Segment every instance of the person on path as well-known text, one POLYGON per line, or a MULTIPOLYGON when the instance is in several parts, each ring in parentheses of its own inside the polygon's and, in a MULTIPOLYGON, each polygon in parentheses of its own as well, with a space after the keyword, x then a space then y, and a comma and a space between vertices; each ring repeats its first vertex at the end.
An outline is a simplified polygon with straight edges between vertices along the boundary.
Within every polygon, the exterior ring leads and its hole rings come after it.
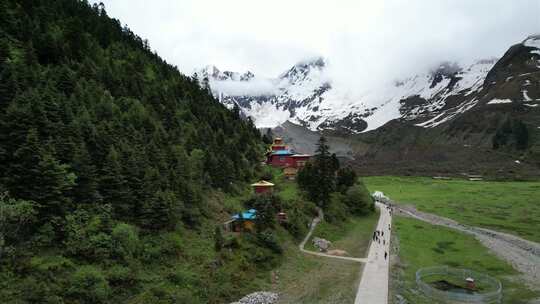
POLYGON ((384 236, 384 231, 381 231, 381 235, 384 236))
POLYGON ((386 251, 385 252, 384 257, 386 261, 387 255, 388 255, 386 251))

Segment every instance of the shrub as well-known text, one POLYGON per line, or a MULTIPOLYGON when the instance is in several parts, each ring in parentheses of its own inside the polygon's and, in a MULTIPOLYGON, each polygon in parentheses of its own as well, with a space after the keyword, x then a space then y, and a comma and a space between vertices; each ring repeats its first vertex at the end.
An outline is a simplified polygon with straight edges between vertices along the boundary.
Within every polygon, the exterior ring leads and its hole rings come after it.
POLYGON ((102 272, 96 267, 88 265, 80 267, 73 275, 71 279, 70 286, 67 292, 68 295, 81 303, 104 303, 107 299, 110 293, 110 288, 108 282, 102 272))
POLYGON ((140 243, 138 233, 135 227, 125 223, 118 223, 113 229, 111 234, 112 236, 114 247, 113 249, 117 256, 125 259, 133 257, 138 251, 140 243))
POLYGON ((267 230, 257 233, 257 238, 260 244, 265 247, 271 249, 274 253, 281 254, 283 251, 273 231, 272 231, 268 229, 267 230))
POLYGON ((64 244, 67 250, 71 255, 85 258, 93 260, 100 260, 110 257, 112 249, 112 237, 108 234, 109 228, 109 223, 106 215, 100 214, 95 215, 83 210, 77 210, 66 217, 66 228, 65 226, 66 237, 64 244))
POLYGON ((360 181, 358 182, 347 190, 345 196, 343 197, 343 201, 348 208, 351 213, 357 215, 364 215, 369 213, 374 210, 374 205, 373 200, 367 189, 364 184, 360 181))
POLYGON ((164 304, 175 304, 179 303, 186 304, 196 304, 203 303, 200 298, 196 294, 189 290, 185 288, 179 288, 179 286, 171 286, 164 284, 163 285, 155 286, 148 289, 129 302, 132 304, 145 304, 149 303, 164 304))
POLYGON ((272 169, 272 167, 268 166, 263 166, 263 167, 259 176, 259 179, 269 181, 273 180, 274 176, 272 169))
POLYGON ((345 220, 348 216, 348 210, 347 205, 344 204, 344 195, 338 192, 332 193, 330 199, 330 203, 326 209, 325 214, 325 218, 328 222, 335 223, 345 220))
POLYGON ((133 286, 137 279, 137 271, 129 267, 119 265, 115 265, 106 270, 106 275, 107 281, 111 283, 111 285, 126 285, 133 286))

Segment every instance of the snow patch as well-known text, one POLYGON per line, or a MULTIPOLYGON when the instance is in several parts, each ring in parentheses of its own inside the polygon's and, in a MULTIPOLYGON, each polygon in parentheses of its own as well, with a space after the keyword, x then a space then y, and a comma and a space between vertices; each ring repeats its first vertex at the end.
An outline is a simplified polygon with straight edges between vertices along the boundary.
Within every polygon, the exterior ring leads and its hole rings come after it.
POLYGON ((525 106, 532 107, 538 107, 538 104, 524 104, 525 106))
POLYGON ((534 36, 529 36, 523 43, 523 45, 527 47, 531 47, 535 48, 540 49, 540 35, 532 35, 534 36))
POLYGON ((251 103, 251 109, 244 109, 247 115, 252 117, 256 126, 259 128, 272 128, 276 126, 280 125, 286 121, 290 118, 290 112, 287 110, 279 109, 274 105, 268 102, 260 104, 258 103, 251 103))
POLYGON ((493 99, 486 104, 503 104, 512 103, 512 100, 508 99, 493 99))
POLYGON ((526 90, 522 90, 522 92, 524 100, 524 101, 528 102, 533 100, 528 96, 527 92, 528 94, 528 91, 526 90))

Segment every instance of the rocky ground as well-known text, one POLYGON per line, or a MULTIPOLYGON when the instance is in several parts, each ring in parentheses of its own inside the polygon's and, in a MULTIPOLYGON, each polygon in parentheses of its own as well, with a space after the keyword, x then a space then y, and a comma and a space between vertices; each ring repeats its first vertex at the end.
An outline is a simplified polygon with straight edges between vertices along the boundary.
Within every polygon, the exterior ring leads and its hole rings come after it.
MULTIPOLYGON (((301 153, 314 154, 317 148, 317 143, 321 135, 317 132, 311 131, 304 127, 293 124, 288 121, 272 130, 275 136, 283 137, 285 143, 291 146, 291 148, 301 153)), ((326 135, 331 152, 336 154, 338 157, 346 159, 352 159, 353 155, 349 140, 339 137, 326 135)))
POLYGON ((277 293, 269 292, 255 292, 248 295, 247 295, 238 301, 237 302, 229 303, 232 304, 272 304, 277 303, 279 297, 277 293))
POLYGON ((540 285, 537 283, 540 282, 540 244, 520 238, 516 236, 487 229, 471 226, 464 225, 450 219, 431 214, 425 213, 417 210, 412 206, 394 205, 396 211, 403 215, 412 217, 436 225, 446 226, 474 236, 485 246, 501 258, 505 260, 521 273, 523 280, 531 289, 540 290, 540 285))

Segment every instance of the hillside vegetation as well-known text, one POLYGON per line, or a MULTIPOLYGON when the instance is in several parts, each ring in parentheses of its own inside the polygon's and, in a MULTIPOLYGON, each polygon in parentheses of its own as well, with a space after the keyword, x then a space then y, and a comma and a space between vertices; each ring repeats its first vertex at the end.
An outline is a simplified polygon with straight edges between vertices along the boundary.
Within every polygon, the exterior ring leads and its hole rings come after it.
POLYGON ((364 214, 372 202, 367 191, 350 169, 340 168, 336 158, 322 152, 300 191, 295 182, 285 182, 279 170, 259 166, 264 149, 261 135, 249 119, 242 119, 238 109, 228 110, 213 98, 207 87, 184 75, 151 51, 147 42, 107 15, 104 6, 75 0, 35 1, 0 1, 0 168, 0 303, 222 303, 235 300, 248 293, 271 287, 271 271, 281 266, 297 270, 298 255, 295 243, 305 235, 308 224, 315 214, 315 206, 308 198, 317 199, 316 203, 326 208, 336 224, 346 221, 350 214, 364 214), (250 208, 258 210, 254 230, 238 233, 225 232, 222 224, 235 213, 250 208), (277 188, 274 195, 253 195, 248 184, 262 178, 274 180, 277 188), (307 185, 311 182, 320 183, 314 175, 322 163, 332 185, 319 194, 307 185), (287 212, 288 220, 278 224, 276 214, 282 210, 287 212))
MULTIPOLYGON (((235 295, 235 287, 248 285, 243 274, 255 275, 252 259, 229 267, 216 268, 213 237, 215 221, 222 209, 213 193, 235 193, 237 188, 254 179, 262 149, 259 133, 249 120, 242 120, 237 112, 227 110, 193 79, 185 76, 150 50, 148 43, 107 15, 103 6, 89 5, 86 1, 59 0, 55 1, 0 1, 0 155, 0 297, 2 303, 96 303, 121 301, 135 303, 190 303, 215 302, 235 295), (217 282, 230 282, 225 293, 217 282)), ((246 241, 245 247, 261 247, 257 243, 246 241)))

